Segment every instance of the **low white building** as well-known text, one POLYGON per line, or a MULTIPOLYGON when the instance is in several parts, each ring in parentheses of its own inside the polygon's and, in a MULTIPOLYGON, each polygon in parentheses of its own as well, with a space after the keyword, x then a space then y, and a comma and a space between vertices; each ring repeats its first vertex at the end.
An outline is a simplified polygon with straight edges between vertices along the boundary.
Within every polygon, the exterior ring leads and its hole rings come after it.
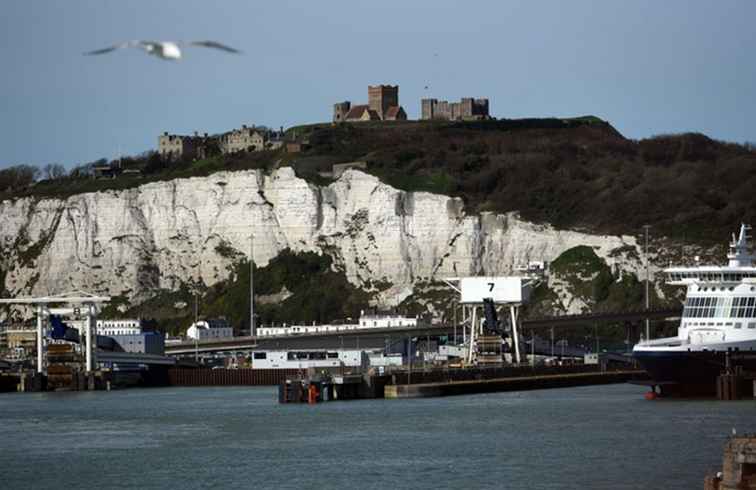
POLYGON ((405 328, 417 327, 417 318, 399 315, 385 314, 366 314, 363 310, 358 323, 343 324, 307 325, 289 325, 262 327, 257 327, 257 335, 261 337, 280 336, 310 334, 335 333, 357 330, 368 329, 405 328))
POLYGON ((141 319, 123 319, 101 320, 98 319, 96 323, 97 334, 106 336, 119 335, 138 335, 143 333, 143 325, 141 319))
POLYGON ((366 328, 402 328, 415 327, 417 324, 417 318, 413 317, 407 317, 398 315, 386 314, 366 314, 362 312, 359 322, 359 328, 363 329, 366 328))
POLYGON ((252 369, 298 369, 335 367, 360 367, 367 366, 367 356, 363 350, 270 350, 266 351, 255 351, 252 355, 252 369))
POLYGON ((401 367, 404 362, 404 356, 401 354, 386 354, 382 352, 372 352, 368 354, 368 359, 370 367, 387 367, 392 366, 401 367))
POLYGON ((187 339, 194 340, 212 340, 233 338, 233 329, 225 319, 210 319, 199 321, 194 323, 187 329, 186 334, 187 339))
POLYGON ((438 354, 441 356, 446 356, 446 358, 455 357, 461 358, 465 356, 467 351, 467 347, 460 345, 440 345, 438 348, 438 354))
MULTIPOLYGON (((138 335, 143 333, 143 321, 140 319, 111 319, 105 320, 97 319, 95 325, 95 331, 97 335, 107 336, 122 335, 138 335)), ((80 335, 84 335, 86 324, 86 320, 76 319, 64 319, 64 323, 70 327, 78 330, 80 335)))

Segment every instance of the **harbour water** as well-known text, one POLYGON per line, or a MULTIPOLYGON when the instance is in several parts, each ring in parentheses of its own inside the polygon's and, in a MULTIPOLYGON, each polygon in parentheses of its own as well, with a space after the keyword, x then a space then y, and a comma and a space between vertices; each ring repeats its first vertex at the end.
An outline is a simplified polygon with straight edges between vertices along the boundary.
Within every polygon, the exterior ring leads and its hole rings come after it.
POLYGON ((0 394, 0 482, 3 489, 28 488, 402 488, 625 489, 650 488, 680 489, 701 488, 704 474, 721 466, 722 445, 733 427, 742 432, 756 431, 756 400, 739 402, 643 400, 644 388, 627 384, 397 401, 374 400, 306 405, 278 405, 273 387, 175 388, 99 392, 0 394))

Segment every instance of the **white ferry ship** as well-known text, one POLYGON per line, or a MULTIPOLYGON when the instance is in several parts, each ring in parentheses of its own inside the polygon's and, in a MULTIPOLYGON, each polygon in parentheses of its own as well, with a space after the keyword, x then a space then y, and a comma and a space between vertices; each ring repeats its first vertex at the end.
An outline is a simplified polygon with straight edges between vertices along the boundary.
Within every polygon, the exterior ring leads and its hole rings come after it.
POLYGON ((756 370, 756 268, 753 264, 754 256, 750 253, 748 244, 750 227, 742 224, 738 238, 733 234, 728 255, 729 263, 724 266, 673 267, 665 270, 668 284, 688 287, 682 317, 676 337, 664 338, 642 341, 633 348, 633 355, 652 377, 652 383, 661 387, 663 393, 710 393, 715 389, 716 378, 725 368, 728 357, 746 370, 756 370))

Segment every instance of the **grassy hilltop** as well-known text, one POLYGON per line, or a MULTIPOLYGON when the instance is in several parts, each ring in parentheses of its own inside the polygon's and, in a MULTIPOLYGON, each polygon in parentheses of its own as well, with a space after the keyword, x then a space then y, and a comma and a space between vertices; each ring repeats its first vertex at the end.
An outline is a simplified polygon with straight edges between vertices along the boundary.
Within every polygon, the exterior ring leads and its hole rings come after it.
POLYGON ((370 171, 396 187, 408 190, 425 190, 463 197, 471 211, 520 211, 525 219, 562 227, 614 233, 638 234, 643 224, 653 224, 656 233, 703 242, 720 242, 736 229, 741 220, 756 222, 756 152, 752 147, 716 141, 697 133, 661 136, 637 141, 626 139, 609 124, 593 117, 571 119, 535 119, 453 123, 414 122, 389 125, 323 125, 299 129, 308 133, 313 147, 297 166, 303 175, 314 169, 324 170, 324 162, 366 160, 370 171))

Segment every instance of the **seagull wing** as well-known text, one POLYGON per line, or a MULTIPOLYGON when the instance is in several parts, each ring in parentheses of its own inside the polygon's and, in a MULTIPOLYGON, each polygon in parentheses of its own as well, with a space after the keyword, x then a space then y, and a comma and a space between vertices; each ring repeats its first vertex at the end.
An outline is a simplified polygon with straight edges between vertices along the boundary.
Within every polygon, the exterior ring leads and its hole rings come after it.
POLYGON ((85 55, 98 55, 108 53, 118 49, 122 49, 139 45, 140 41, 129 41, 115 45, 105 48, 83 53, 85 55))
POLYGON ((222 50, 231 53, 240 54, 241 51, 220 43, 213 41, 196 41, 188 43, 189 45, 206 47, 211 48, 222 50))

